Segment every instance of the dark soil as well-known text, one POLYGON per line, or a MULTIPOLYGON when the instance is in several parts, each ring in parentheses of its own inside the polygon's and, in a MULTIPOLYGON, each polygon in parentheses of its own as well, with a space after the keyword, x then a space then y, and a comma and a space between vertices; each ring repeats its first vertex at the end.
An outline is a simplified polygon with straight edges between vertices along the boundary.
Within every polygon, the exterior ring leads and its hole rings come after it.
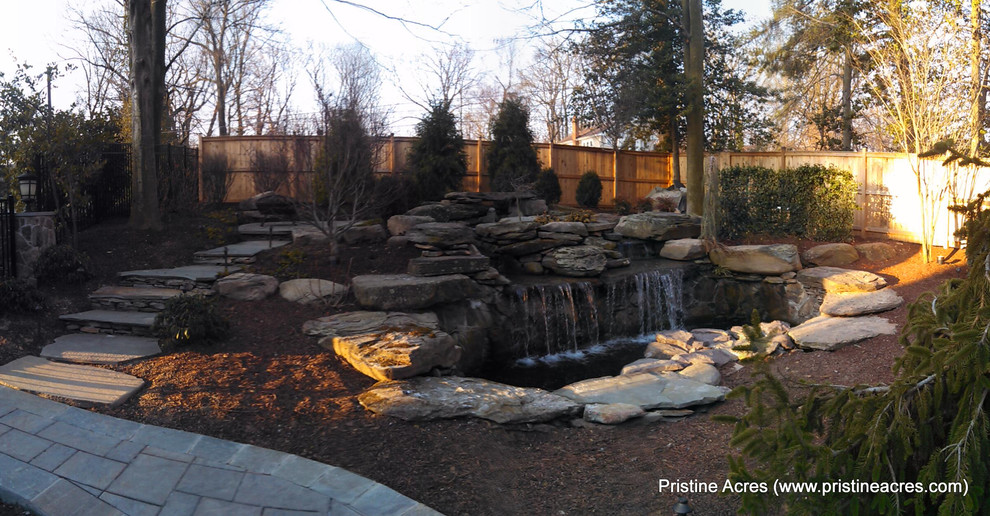
MULTIPOLYGON (((554 514, 669 514, 677 496, 657 491, 660 478, 724 483, 728 470, 730 426, 709 420, 711 414, 739 414, 744 406, 735 400, 704 408, 686 419, 647 424, 634 422, 614 427, 575 427, 562 423, 535 425, 501 425, 473 419, 412 423, 367 413, 357 402, 356 396, 374 383, 299 331, 304 321, 354 307, 349 299, 340 306, 301 307, 275 298, 257 302, 220 301, 222 310, 233 323, 230 339, 211 347, 197 347, 115 368, 148 380, 148 387, 123 406, 97 411, 135 421, 186 430, 283 451, 353 470, 449 515, 554 514)), ((0 318, 5 337, 0 342, 0 362, 39 352, 42 345, 61 332, 56 315, 84 307, 85 294, 100 284, 113 284, 116 270, 190 264, 193 252, 211 246, 205 233, 211 219, 193 216, 171 222, 168 231, 161 235, 131 231, 121 223, 105 224, 82 233, 81 246, 93 259, 96 278, 83 285, 44 287, 52 307, 39 314, 0 318)), ((891 364, 902 351, 895 337, 881 337, 833 352, 795 352, 772 359, 772 370, 786 377, 839 384, 874 383, 892 380, 891 364)), ((252 268, 287 278, 316 276, 343 282, 356 274, 402 272, 416 251, 368 245, 342 250, 338 264, 330 264, 325 247, 313 245, 301 248, 289 247, 269 253, 252 268)), ((875 264, 862 262, 849 266, 880 273, 910 302, 948 278, 964 276, 967 267, 958 252, 944 265, 920 263, 917 245, 895 243, 900 254, 888 262, 875 264)), ((697 514, 735 514, 738 500, 720 495, 694 495, 690 501, 697 514)), ((729 387, 751 382, 752 365, 735 372, 728 365, 722 372, 729 387)), ((907 311, 904 306, 884 315, 903 327, 907 311)), ((803 248, 814 243, 794 242, 803 248)))

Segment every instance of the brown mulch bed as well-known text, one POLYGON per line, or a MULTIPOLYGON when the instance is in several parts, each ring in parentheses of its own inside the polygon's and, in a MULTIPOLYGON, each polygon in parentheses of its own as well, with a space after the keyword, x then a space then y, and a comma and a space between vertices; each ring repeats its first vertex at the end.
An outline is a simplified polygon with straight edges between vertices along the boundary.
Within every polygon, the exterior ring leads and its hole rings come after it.
MULTIPOLYGON (((634 422, 614 427, 583 428, 560 424, 502 426, 478 419, 412 423, 371 414, 358 405, 355 396, 374 383, 300 332, 303 321, 353 307, 302 307, 274 298, 258 302, 222 301, 221 307, 234 324, 230 339, 216 346, 188 349, 116 368, 148 380, 148 388, 119 408, 98 410, 110 415, 285 451, 351 470, 383 483, 446 514, 668 514, 677 497, 656 492, 659 478, 721 482, 726 481, 731 426, 710 421, 710 414, 740 414, 743 404, 737 400, 715 405, 682 420, 647 424, 634 422)), ((199 240, 196 218, 171 224, 168 235, 154 238, 118 226, 93 228, 84 235, 83 246, 94 258, 99 277, 85 285, 48 293, 69 306, 83 301, 85 292, 101 281, 112 283, 112 270, 191 263, 191 253, 208 246, 199 240)), ((794 352, 771 360, 774 371, 792 378, 841 384, 874 383, 891 380, 890 367, 901 351, 895 337, 881 337, 833 352, 794 352)), ((338 265, 326 264, 322 246, 303 247, 301 264, 284 250, 271 252, 252 269, 284 276, 311 275, 342 281, 359 273, 402 272, 414 251, 366 245, 342 251, 338 265)), ((862 262, 850 266, 880 273, 907 300, 913 300, 948 278, 963 276, 966 270, 963 257, 957 254, 944 265, 919 263, 916 245, 897 243, 898 257, 879 265, 862 262)), ((53 310, 40 315, 15 319, 18 330, 0 348, 0 361, 35 352, 52 336, 48 330, 33 336, 31 326, 58 314, 53 310)), ((696 495, 690 499, 696 514, 735 514, 738 501, 728 496, 696 495)), ((726 385, 733 386, 750 381, 751 365, 733 373, 730 366, 724 370, 726 385)), ((884 315, 902 326, 908 310, 904 306, 884 315)))

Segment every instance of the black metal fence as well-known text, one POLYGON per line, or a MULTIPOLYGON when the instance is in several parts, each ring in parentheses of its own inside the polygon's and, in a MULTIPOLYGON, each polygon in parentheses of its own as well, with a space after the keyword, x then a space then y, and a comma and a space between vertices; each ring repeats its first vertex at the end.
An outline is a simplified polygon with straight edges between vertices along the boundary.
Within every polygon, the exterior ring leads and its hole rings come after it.
POLYGON ((14 198, 9 196, 5 199, 0 197, 0 279, 16 276, 15 232, 16 230, 16 223, 14 213, 14 198))
MULTIPOLYGON (((129 144, 111 143, 105 145, 102 155, 104 163, 102 169, 84 182, 76 209, 76 222, 81 229, 111 218, 127 216, 130 210, 131 198, 131 175, 132 171, 131 148, 129 144)), ((164 145, 159 148, 158 186, 160 207, 163 211, 174 211, 195 204, 198 198, 198 149, 179 146, 164 145)), ((40 211, 57 211, 60 230, 64 230, 70 220, 70 195, 56 184, 42 158, 38 159, 36 168, 39 178, 36 209, 40 211)))

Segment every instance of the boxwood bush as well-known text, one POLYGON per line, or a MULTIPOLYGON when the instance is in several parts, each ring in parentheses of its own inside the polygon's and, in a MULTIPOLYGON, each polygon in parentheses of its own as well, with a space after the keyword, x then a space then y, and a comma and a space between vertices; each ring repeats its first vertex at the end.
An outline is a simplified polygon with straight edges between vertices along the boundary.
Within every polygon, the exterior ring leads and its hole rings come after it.
POLYGON ((720 218, 722 222, 719 237, 732 239, 750 235, 794 236, 831 241, 845 241, 851 238, 854 213, 858 206, 854 203, 857 187, 851 172, 830 166, 816 165, 804 165, 797 168, 778 170, 755 166, 737 166, 724 169, 719 172, 720 218))
POLYGON ((576 200, 579 205, 586 208, 596 208, 601 199, 602 189, 602 184, 600 179, 596 172, 592 171, 587 171, 581 176, 576 189, 576 200))

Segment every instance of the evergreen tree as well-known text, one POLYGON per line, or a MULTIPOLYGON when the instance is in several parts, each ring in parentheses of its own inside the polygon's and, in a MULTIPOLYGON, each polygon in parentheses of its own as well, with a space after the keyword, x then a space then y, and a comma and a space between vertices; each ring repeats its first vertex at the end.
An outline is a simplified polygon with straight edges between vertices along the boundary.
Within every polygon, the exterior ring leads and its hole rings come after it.
POLYGON ((833 495, 754 493, 741 493, 744 513, 763 514, 771 507, 785 507, 788 514, 960 514, 985 514, 989 511, 990 471, 985 455, 990 446, 990 378, 986 375, 990 367, 990 212, 981 209, 990 195, 988 191, 969 204, 966 227, 968 278, 948 280, 935 295, 923 296, 909 308, 908 321, 900 340, 907 352, 895 362, 896 379, 890 386, 858 386, 812 385, 799 397, 788 391, 779 379, 766 372, 755 385, 739 388, 731 396, 744 397, 749 410, 743 417, 720 417, 736 424, 731 444, 741 448, 742 456, 729 458, 732 481, 766 482, 769 487, 776 479, 836 486, 833 495), (897 483, 898 489, 875 493, 861 482, 897 483), (930 483, 958 483, 959 492, 939 492, 929 489, 930 483))
POLYGON ((492 146, 486 156, 488 171, 491 177, 491 186, 493 191, 512 191, 525 184, 534 182, 540 170, 540 164, 533 144, 533 135, 529 128, 529 112, 519 99, 510 96, 501 102, 498 113, 491 126, 492 146))
POLYGON ((467 170, 467 157, 463 149, 464 145, 463 139, 456 126, 456 119, 451 110, 450 100, 444 101, 439 100, 430 103, 430 112, 417 124, 416 131, 417 140, 413 145, 409 155, 409 160, 417 190, 422 200, 439 200, 445 193, 460 189, 463 178, 467 170))

